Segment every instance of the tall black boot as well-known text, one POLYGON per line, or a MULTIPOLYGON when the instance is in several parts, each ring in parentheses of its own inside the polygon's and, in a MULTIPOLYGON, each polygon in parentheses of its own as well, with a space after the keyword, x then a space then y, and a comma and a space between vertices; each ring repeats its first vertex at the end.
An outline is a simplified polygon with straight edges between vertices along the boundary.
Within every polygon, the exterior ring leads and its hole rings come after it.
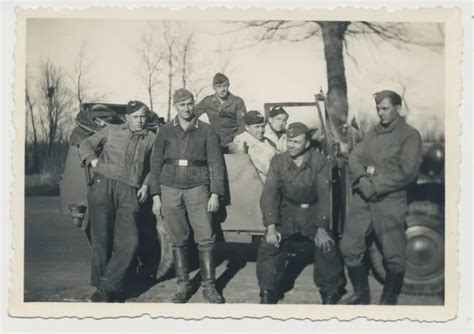
POLYGON ((203 296, 207 301, 211 303, 215 303, 219 304, 224 303, 224 299, 220 293, 216 290, 215 285, 215 267, 214 258, 211 250, 204 251, 200 251, 199 256, 201 274, 202 278, 203 296))
POLYGON ((403 284, 404 276, 404 272, 394 272, 388 269, 386 271, 386 277, 383 292, 380 301, 380 305, 396 305, 398 300, 399 295, 403 284))
POLYGON ((174 248, 173 251, 173 255, 175 271, 177 288, 177 292, 173 298, 173 303, 186 303, 190 299, 191 295, 191 285, 189 277, 189 268, 188 255, 187 248, 174 248))
POLYGON ((348 271, 349 277, 353 287, 353 294, 347 298, 341 301, 341 304, 352 305, 362 304, 365 305, 370 304, 370 291, 368 281, 368 271, 366 266, 362 264, 356 267, 348 267, 348 271))

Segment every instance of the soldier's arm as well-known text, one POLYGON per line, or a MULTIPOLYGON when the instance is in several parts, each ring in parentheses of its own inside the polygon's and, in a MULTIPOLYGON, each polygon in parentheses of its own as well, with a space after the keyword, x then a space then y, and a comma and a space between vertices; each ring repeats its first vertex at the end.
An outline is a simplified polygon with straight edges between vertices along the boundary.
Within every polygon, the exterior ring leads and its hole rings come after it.
POLYGON ((213 129, 209 128, 208 133, 207 131, 206 147, 208 164, 210 180, 210 192, 223 196, 225 191, 224 187, 225 167, 224 160, 220 145, 218 136, 213 129))
POLYGON ((248 111, 246 109, 245 102, 241 99, 239 99, 236 110, 236 120, 238 127, 237 135, 245 131, 245 126, 243 118, 244 114, 248 111))
MULTIPOLYGON (((144 170, 146 170, 149 168, 150 164, 151 155, 156 137, 155 135, 151 135, 147 146, 147 150, 145 156, 144 166, 149 166, 144 170)), ((151 174, 149 169, 145 177, 144 178, 143 185, 147 185, 149 187, 150 182, 150 178, 151 174)))
POLYGON ((350 175, 351 181, 353 185, 357 183, 360 178, 364 176, 368 176, 366 169, 366 164, 364 160, 363 147, 364 149, 364 140, 362 142, 355 146, 349 156, 349 162, 348 160, 349 165, 350 175))
POLYGON ((200 116, 206 112, 205 98, 195 105, 194 109, 194 113, 197 118, 201 117, 200 116))
POLYGON ((281 167, 278 161, 276 156, 271 159, 269 171, 265 182, 263 191, 260 198, 260 206, 263 217, 263 222, 264 226, 275 225, 280 225, 280 220, 281 184, 282 180, 281 171, 281 167))
POLYGON ((267 152, 262 148, 257 145, 251 145, 248 150, 248 154, 251 161, 257 170, 265 175, 267 175, 270 167, 270 162, 273 155, 270 154, 270 152, 267 152))
POLYGON ((156 136, 152 151, 150 157, 150 172, 148 176, 147 183, 149 187, 149 194, 152 196, 161 194, 160 177, 164 161, 165 143, 163 134, 163 130, 159 130, 156 136))
POLYGON ((380 196, 403 189, 415 180, 418 174, 422 159, 422 141, 418 131, 414 131, 404 139, 401 145, 400 150, 395 161, 392 161, 390 167, 380 171, 376 171, 376 174, 370 177, 378 196, 380 196))
POLYGON ((330 165, 327 159, 323 154, 318 154, 318 160, 316 182, 316 186, 318 199, 315 208, 316 215, 314 221, 316 227, 324 228, 326 230, 330 228, 329 224, 330 202, 330 169, 329 171, 330 165))
POLYGON ((110 132, 111 131, 109 125, 93 135, 86 138, 82 141, 79 147, 79 154, 82 161, 87 165, 93 160, 99 158, 99 153, 106 142, 110 132))

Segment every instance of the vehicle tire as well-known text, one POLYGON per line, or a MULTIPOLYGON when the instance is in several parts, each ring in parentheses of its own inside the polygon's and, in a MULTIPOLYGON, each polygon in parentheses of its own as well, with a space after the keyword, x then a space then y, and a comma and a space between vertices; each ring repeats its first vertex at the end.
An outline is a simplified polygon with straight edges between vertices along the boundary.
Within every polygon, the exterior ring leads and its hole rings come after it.
POLYGON ((160 245, 160 260, 156 275, 157 280, 161 279, 171 272, 170 271, 173 267, 173 260, 172 247, 167 233, 164 227, 163 220, 157 219, 156 227, 159 241, 160 245))
MULTIPOLYGON (((406 232, 408 241, 406 250, 407 256, 407 263, 406 270, 402 292, 417 295, 427 295, 442 294, 444 291, 444 215, 441 208, 438 204, 427 201, 418 201, 410 204, 406 220, 407 228, 406 232)), ((374 277, 382 283, 384 282, 385 274, 385 270, 383 264, 382 256, 375 242, 369 247, 369 256, 374 277)))

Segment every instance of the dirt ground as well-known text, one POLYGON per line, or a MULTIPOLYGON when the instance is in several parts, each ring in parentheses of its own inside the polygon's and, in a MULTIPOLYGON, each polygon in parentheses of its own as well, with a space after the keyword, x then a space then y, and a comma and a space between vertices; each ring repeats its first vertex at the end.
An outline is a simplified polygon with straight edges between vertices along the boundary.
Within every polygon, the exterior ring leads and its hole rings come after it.
MULTIPOLYGON (((72 224, 70 218, 59 213, 59 197, 27 197, 25 213, 25 301, 60 301, 64 302, 87 301, 94 290, 88 285, 90 269, 90 249, 84 233, 72 224)), ((222 290, 227 303, 259 303, 255 264, 257 247, 251 243, 229 242, 218 246, 217 287, 222 290)), ((136 282, 130 286, 130 293, 125 302, 170 302, 174 293, 174 281, 172 275, 157 283, 136 282)), ((292 288, 287 292, 280 303, 299 304, 320 304, 321 300, 312 280, 312 265, 306 265, 297 277, 292 288)), ((415 296, 402 294, 399 299, 399 304, 414 305, 439 305, 443 303, 441 296, 415 296)), ((199 289, 199 270, 192 271, 193 285, 196 291, 190 301, 196 303, 205 302, 199 289)), ((370 277, 373 304, 377 302, 381 293, 381 285, 374 278, 370 277)), ((346 286, 350 294, 350 283, 346 286)))

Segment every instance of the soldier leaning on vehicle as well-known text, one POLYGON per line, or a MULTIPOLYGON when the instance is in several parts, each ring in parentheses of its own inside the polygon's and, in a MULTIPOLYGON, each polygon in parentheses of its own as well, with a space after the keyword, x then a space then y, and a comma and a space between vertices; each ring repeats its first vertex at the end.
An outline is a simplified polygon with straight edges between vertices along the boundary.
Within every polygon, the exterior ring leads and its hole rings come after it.
POLYGON ((374 95, 377 113, 381 121, 369 130, 362 142, 358 144, 350 154, 349 165, 353 191, 351 206, 341 242, 341 248, 353 287, 355 293, 343 302, 347 304, 370 304, 370 294, 368 280, 368 270, 362 259, 367 249, 366 238, 375 231, 376 240, 380 243, 386 271, 385 282, 380 304, 395 305, 403 283, 406 261, 405 217, 407 213, 407 187, 415 181, 422 161, 422 141, 419 132, 406 123, 399 113, 402 104, 401 97, 393 91, 382 91, 374 95))
POLYGON ((230 83, 228 77, 221 73, 216 73, 213 79, 213 86, 215 94, 206 97, 195 106, 195 115, 199 118, 202 114, 206 113, 212 127, 218 135, 223 152, 226 153, 228 146, 233 140, 235 136, 244 131, 244 124, 243 117, 246 112, 246 107, 242 98, 232 94, 229 90, 230 83))
POLYGON ((344 292, 345 281, 342 258, 329 230, 329 189, 328 185, 329 165, 324 155, 310 148, 310 132, 306 125, 299 123, 291 123, 288 129, 288 151, 277 155, 271 160, 270 168, 261 197, 260 202, 266 233, 258 252, 257 263, 257 274, 260 290, 261 304, 276 304, 280 296, 280 292, 289 245, 293 242, 301 239, 305 239, 315 243, 314 252, 314 282, 319 287, 322 298, 324 304, 336 304, 344 292))
POLYGON ((176 118, 162 127, 156 136, 156 140, 151 159, 150 193, 153 197, 153 212, 157 215, 163 214, 165 228, 168 233, 173 249, 173 254, 177 284, 177 291, 173 299, 174 303, 186 303, 191 296, 191 286, 189 276, 190 269, 189 265, 190 255, 188 251, 189 238, 192 232, 198 248, 204 298, 213 303, 223 303, 224 299, 215 288, 215 265, 213 252, 215 240, 215 234, 212 227, 212 214, 219 209, 219 197, 224 195, 224 162, 217 135, 209 125, 199 120, 194 113, 194 97, 190 91, 183 89, 178 89, 174 94, 174 105, 177 111, 176 118))
POLYGON ((137 220, 140 204, 148 198, 148 187, 149 159, 152 149, 155 135, 144 128, 149 110, 146 105, 138 101, 130 101, 126 108, 126 123, 119 125, 109 125, 97 133, 83 140, 80 145, 80 155, 86 165, 91 165, 94 173, 92 184, 89 188, 87 198, 89 206, 92 252, 91 284, 98 289, 91 297, 92 302, 110 302, 115 301, 120 293, 125 281, 127 271, 134 257, 138 244, 137 220))

